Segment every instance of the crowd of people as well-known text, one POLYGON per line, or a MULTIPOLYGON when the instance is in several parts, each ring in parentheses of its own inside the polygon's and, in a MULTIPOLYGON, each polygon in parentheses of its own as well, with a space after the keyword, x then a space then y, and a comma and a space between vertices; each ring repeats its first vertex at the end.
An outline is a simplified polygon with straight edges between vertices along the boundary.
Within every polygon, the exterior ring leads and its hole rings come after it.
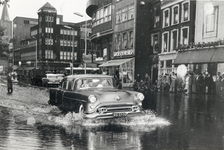
POLYGON ((176 73, 172 72, 171 74, 167 74, 161 75, 159 76, 157 82, 156 81, 158 91, 174 93, 179 92, 183 92, 187 95, 192 93, 199 94, 217 94, 219 95, 223 93, 221 92, 224 88, 224 73, 222 76, 220 72, 217 73, 217 75, 212 75, 206 71, 206 72, 201 73, 187 72, 185 76, 183 77, 177 75, 176 73))

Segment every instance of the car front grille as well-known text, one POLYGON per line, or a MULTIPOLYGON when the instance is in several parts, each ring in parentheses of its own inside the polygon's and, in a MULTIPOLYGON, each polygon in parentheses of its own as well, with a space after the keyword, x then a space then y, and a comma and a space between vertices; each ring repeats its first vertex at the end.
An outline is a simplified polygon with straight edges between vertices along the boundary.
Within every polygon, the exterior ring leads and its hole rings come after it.
POLYGON ((139 108, 138 106, 126 105, 124 106, 106 106, 98 108, 97 111, 99 113, 107 113, 122 112, 128 112, 137 111, 138 107, 139 108))

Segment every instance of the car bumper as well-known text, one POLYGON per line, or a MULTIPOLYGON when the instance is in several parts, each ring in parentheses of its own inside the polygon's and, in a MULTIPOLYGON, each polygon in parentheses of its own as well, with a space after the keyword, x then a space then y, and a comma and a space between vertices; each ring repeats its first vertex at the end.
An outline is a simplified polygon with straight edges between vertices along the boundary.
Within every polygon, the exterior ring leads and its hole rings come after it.
POLYGON ((59 85, 61 83, 57 82, 49 82, 46 84, 51 85, 59 85))
POLYGON ((138 112, 122 112, 118 113, 120 112, 113 113, 109 113, 101 114, 97 113, 89 114, 84 114, 84 118, 89 119, 106 119, 113 118, 126 117, 130 117, 143 115, 144 114, 140 111, 138 112))

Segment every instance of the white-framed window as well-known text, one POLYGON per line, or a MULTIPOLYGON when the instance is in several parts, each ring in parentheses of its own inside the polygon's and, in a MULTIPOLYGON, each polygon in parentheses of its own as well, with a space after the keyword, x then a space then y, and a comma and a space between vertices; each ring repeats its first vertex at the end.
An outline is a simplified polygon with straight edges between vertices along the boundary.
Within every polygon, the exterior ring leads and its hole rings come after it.
POLYGON ((172 7, 172 25, 178 24, 179 22, 179 5, 176 5, 172 7))
POLYGON ((134 5, 132 5, 128 7, 128 20, 130 20, 134 18, 134 5))
POLYGON ((133 39, 134 35, 133 37, 133 31, 129 31, 128 38, 128 48, 133 48, 133 39))
POLYGON ((60 59, 63 60, 63 53, 64 55, 63 51, 60 51, 60 59))
POLYGON ((128 17, 127 16, 127 12, 128 8, 126 7, 122 9, 122 21, 127 21, 128 17))
POLYGON ((188 0, 187 2, 183 2, 182 5, 182 16, 181 19, 182 17, 182 22, 185 22, 190 20, 190 3, 188 0))
POLYGON ((154 53, 158 53, 159 49, 159 34, 157 33, 153 34, 151 34, 151 45, 153 49, 153 53, 156 54, 154 53))
POLYGON ((72 46, 71 43, 72 45, 71 41, 67 41, 69 47, 72 46))
POLYGON ((62 29, 60 29, 60 34, 63 34, 64 32, 64 30, 62 29))
POLYGON ((116 12, 116 24, 123 22, 122 21, 122 15, 121 10, 120 10, 116 12))
POLYGON ((163 53, 168 52, 169 52, 169 32, 164 32, 162 35, 162 53, 165 52, 163 53))
POLYGON ((163 12, 163 27, 166 27, 170 25, 170 9, 168 8, 169 9, 165 9, 163 12))
POLYGON ((219 8, 218 6, 214 6, 213 12, 209 13, 207 12, 209 11, 204 10, 204 33, 203 35, 205 38, 210 37, 216 37, 217 35, 218 20, 218 16, 219 8))
POLYGON ((74 60, 77 60, 77 52, 74 52, 74 60))
POLYGON ((188 45, 189 43, 189 27, 182 27, 181 30, 181 42, 179 42, 183 45, 188 45))
POLYGON ((64 41, 62 40, 60 40, 60 46, 63 46, 64 41))
POLYGON ((171 51, 172 51, 178 48, 178 29, 175 29, 171 31, 171 51))
POLYGON ((78 46, 78 42, 76 41, 74 41, 74 47, 77 47, 78 46))
POLYGON ((67 57, 66 56, 67 52, 65 51, 62 53, 64 53, 63 57, 64 55, 63 59, 66 60, 67 57))
POLYGON ((63 45, 66 46, 67 46, 67 41, 65 40, 63 40, 63 45))
POLYGON ((70 60, 71 56, 70 57, 70 52, 67 52, 67 60, 70 60))
POLYGON ((123 35, 123 44, 122 48, 125 49, 127 48, 127 43, 128 37, 127 36, 127 32, 124 32, 123 35))
POLYGON ((154 22, 154 28, 158 28, 159 27, 160 19, 160 11, 159 7, 154 7, 154 15, 155 13, 154 22))

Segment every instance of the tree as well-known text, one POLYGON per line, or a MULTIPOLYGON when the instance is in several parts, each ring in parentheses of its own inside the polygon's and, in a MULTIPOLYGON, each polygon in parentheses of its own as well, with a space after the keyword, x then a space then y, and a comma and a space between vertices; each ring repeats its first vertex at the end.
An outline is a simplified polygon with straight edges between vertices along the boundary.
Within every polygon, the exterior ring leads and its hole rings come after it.
POLYGON ((9 49, 9 43, 8 42, 3 40, 2 38, 4 35, 4 30, 5 30, 1 25, 0 27, 0 57, 4 57, 8 58, 9 56, 9 52, 10 54, 9 49))

